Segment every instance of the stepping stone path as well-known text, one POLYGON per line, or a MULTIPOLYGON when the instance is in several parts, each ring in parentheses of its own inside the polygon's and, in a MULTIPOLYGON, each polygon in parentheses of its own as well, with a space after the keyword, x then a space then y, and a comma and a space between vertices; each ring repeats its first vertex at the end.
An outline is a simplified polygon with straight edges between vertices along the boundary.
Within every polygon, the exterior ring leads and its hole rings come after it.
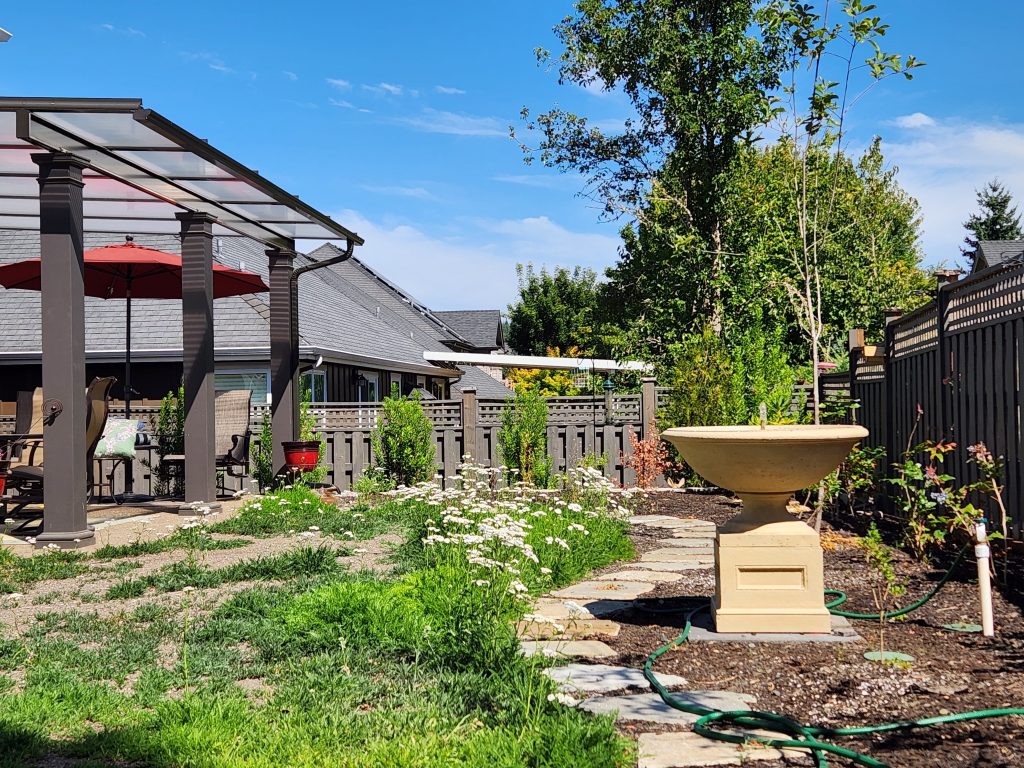
MULTIPOLYGON (((618 572, 605 574, 551 593, 535 602, 532 614, 518 626, 522 654, 564 658, 607 659, 617 656, 616 651, 601 641, 574 638, 598 635, 616 637, 620 625, 603 618, 631 607, 632 601, 653 590, 656 584, 681 580, 681 571, 711 569, 714 564, 714 539, 717 527, 711 522, 660 515, 638 515, 630 518, 629 523, 665 530, 666 538, 658 540, 658 547, 618 572)), ((638 735, 638 768, 685 768, 689 766, 747 765, 753 761, 782 760, 783 752, 755 744, 737 745, 706 739, 688 728, 698 717, 669 706, 651 688, 641 669, 598 663, 572 663, 544 670, 563 692, 586 696, 577 706, 595 714, 615 714, 618 720, 646 722, 686 729, 638 735), (620 694, 634 689, 642 692, 620 694)), ((709 709, 744 710, 754 706, 753 696, 725 691, 675 691, 674 697, 709 709)), ((658 676, 663 686, 674 687, 687 685, 683 678, 667 674, 658 676)), ((793 750, 785 750, 786 754, 802 754, 793 750)))
POLYGON ((605 658, 613 657, 618 654, 610 647, 601 641, 587 640, 525 640, 520 642, 520 648, 522 653, 527 656, 541 655, 553 657, 570 657, 605 658))
POLYGON ((571 599, 603 599, 632 600, 654 589, 654 585, 648 582, 612 581, 592 580, 594 581, 585 581, 551 593, 555 597, 571 599))
MULTIPOLYGON (((586 664, 575 663, 548 669, 543 672, 549 677, 559 683, 560 690, 569 693, 607 693, 635 688, 649 689, 650 685, 640 669, 600 664, 586 664)), ((672 675, 663 675, 658 678, 667 687, 687 684, 684 678, 672 675)))
MULTIPOLYGON (((618 720, 656 722, 654 723, 686 725, 694 723, 700 716, 676 709, 665 703, 657 693, 646 693, 620 696, 603 696, 586 699, 578 707, 595 714, 615 714, 618 720)), ((677 692, 674 696, 686 704, 727 711, 751 709, 755 701, 755 697, 745 694, 711 691, 677 692)))

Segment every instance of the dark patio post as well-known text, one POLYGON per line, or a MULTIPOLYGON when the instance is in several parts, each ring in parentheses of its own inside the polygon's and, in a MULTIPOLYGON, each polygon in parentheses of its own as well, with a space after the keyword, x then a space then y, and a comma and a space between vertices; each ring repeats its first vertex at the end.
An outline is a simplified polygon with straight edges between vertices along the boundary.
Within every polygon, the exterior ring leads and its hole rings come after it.
POLYGON ((274 443, 273 450, 273 470, 275 474, 282 470, 284 463, 282 442, 298 439, 298 395, 297 376, 299 363, 298 330, 297 281, 292 277, 295 252, 284 249, 271 249, 266 252, 269 259, 270 297, 271 406, 274 443))
POLYGON ((195 514, 187 505, 197 500, 216 505, 214 375, 213 278, 213 217, 203 212, 180 212, 175 217, 181 222, 183 367, 185 406, 184 448, 185 462, 185 504, 178 511, 184 514, 195 514))
POLYGON ((83 170, 87 165, 81 160, 67 153, 32 154, 32 160, 39 166, 42 335, 42 378, 46 405, 54 405, 52 420, 43 423, 47 467, 44 489, 44 513, 43 532, 36 537, 36 547, 54 544, 65 549, 91 545, 94 533, 87 523, 86 502, 87 497, 85 366, 84 353, 83 170))

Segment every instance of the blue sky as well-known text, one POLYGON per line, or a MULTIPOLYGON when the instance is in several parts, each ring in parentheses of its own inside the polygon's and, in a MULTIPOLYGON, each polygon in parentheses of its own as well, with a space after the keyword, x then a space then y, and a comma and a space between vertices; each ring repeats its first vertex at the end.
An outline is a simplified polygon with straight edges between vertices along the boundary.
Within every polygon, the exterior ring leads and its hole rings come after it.
MULTIPOLYGON (((515 263, 582 265, 600 270, 615 261, 617 224, 600 222, 594 205, 576 196, 580 180, 537 166, 527 167, 507 132, 525 105, 537 111, 555 104, 612 124, 630 115, 624 98, 557 84, 555 75, 537 66, 533 48, 557 44, 550 29, 572 6, 562 0, 522 0, 514 5, 474 1, 365 3, 336 2, 277 4, 220 0, 205 3, 59 2, 5 4, 0 21, 16 37, 0 47, 0 92, 6 95, 135 97, 359 232, 368 241, 358 255, 433 308, 504 307, 516 294, 515 263)), ((886 47, 927 61, 912 82, 887 81, 866 94, 851 114, 851 142, 862 145, 877 133, 904 186, 922 202, 924 218, 922 245, 929 263, 956 261, 964 217, 974 208, 973 190, 996 175, 1024 200, 1024 106, 1020 85, 1024 71, 1018 52, 1024 5, 1010 2, 879 1, 879 11, 891 25, 886 47)))

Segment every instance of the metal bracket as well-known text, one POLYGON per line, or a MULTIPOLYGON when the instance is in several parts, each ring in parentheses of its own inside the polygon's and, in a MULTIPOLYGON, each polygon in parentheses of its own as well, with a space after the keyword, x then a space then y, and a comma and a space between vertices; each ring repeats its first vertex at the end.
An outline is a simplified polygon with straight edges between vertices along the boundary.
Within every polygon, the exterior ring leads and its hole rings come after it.
POLYGON ((52 425, 56 419, 63 411, 63 405, 61 401, 57 399, 46 399, 42 405, 42 413, 44 425, 52 425))

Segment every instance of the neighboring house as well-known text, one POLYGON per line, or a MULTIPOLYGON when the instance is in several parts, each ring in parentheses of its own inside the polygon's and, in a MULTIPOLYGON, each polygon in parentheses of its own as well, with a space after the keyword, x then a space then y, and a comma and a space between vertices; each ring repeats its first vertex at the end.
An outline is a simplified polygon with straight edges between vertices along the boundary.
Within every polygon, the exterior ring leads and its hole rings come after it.
MULTIPOLYGON (((377 402, 396 385, 404 395, 418 388, 438 398, 448 398, 460 377, 487 379, 482 373, 424 361, 423 352, 442 344, 456 351, 469 351, 477 347, 356 257, 299 278, 300 372, 315 402, 377 402)), ((255 402, 269 401, 269 298, 266 293, 219 299, 214 302, 215 384, 218 391, 237 388, 252 389, 255 402)), ((181 307, 179 301, 137 299, 132 302, 132 383, 136 399, 159 400, 182 379, 181 307)), ((17 392, 41 385, 40 293, 0 288, 0 401, 14 401, 17 392)), ((86 377, 110 375, 123 380, 125 301, 86 298, 86 377)), ((215 237, 214 258, 218 263, 259 273, 268 281, 267 258, 264 245, 244 237, 215 237)), ((34 231, 0 230, 0 264, 39 256, 39 235, 34 231)), ((181 242, 174 235, 134 235, 136 244, 178 254, 181 242)), ((124 242, 121 234, 85 234, 85 249, 124 242)), ((319 261, 340 252, 330 243, 309 254, 319 261)), ((295 266, 307 263, 308 257, 299 255, 295 266)), ((115 385, 114 397, 122 397, 121 385, 115 385)))
MULTIPOLYGON (((507 353, 500 310, 462 310, 460 311, 438 311, 433 313, 460 336, 470 342, 473 346, 468 352, 497 355, 507 353)), ((479 370, 487 374, 499 383, 503 381, 503 371, 501 366, 479 365, 479 370)), ((507 395, 484 395, 478 388, 478 395, 482 397, 495 397, 507 395)), ((502 382, 501 387, 510 395, 511 391, 502 382)))
POLYGON ((1015 261, 1024 260, 1024 240, 1004 240, 994 241, 989 240, 985 241, 979 241, 972 271, 977 272, 983 269, 1015 261))

